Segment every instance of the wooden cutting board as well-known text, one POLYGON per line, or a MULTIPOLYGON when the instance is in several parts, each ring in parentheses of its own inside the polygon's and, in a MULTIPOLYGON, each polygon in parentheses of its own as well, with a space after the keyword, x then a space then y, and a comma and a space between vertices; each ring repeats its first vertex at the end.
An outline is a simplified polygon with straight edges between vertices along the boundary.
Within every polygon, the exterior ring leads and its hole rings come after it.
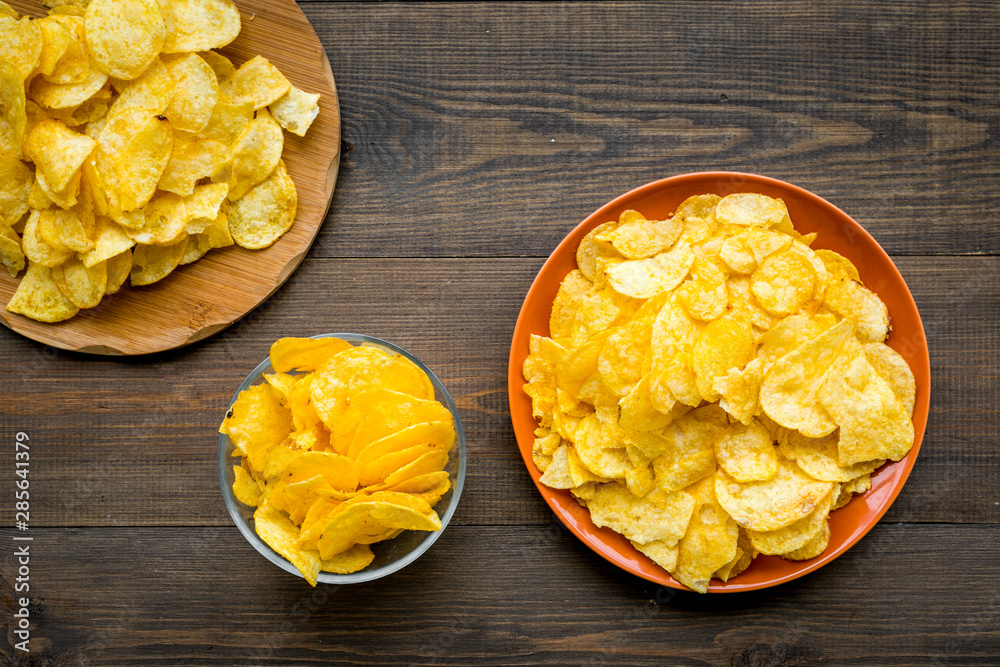
MULTIPOLYGON (((340 153, 340 110, 334 79, 326 53, 311 25, 293 0, 237 1, 242 17, 242 31, 236 40, 221 51, 238 65, 259 53, 267 58, 296 86, 309 92, 320 93, 320 113, 303 139, 285 131, 283 158, 298 191, 298 213, 293 227, 271 247, 253 252, 236 246, 213 250, 193 264, 180 267, 156 284, 133 288, 126 284, 117 294, 107 297, 95 308, 83 310, 71 320, 54 324, 41 323, 10 312, 4 308, 20 281, 0 270, 0 317, 5 325, 24 336, 58 348, 105 355, 134 355, 162 351, 193 343, 226 328, 267 299, 297 268, 317 235, 331 203, 338 172, 340 153)), ((9 0, 9 4, 24 15, 45 16, 45 8, 37 1, 9 0)))

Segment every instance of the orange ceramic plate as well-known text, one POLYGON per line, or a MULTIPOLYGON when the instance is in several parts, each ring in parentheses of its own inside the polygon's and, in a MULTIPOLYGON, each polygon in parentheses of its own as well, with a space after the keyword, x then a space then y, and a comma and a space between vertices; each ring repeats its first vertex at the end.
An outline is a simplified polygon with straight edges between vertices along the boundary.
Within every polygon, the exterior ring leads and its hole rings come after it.
POLYGON ((798 232, 819 234, 812 247, 832 249, 850 259, 858 268, 862 281, 887 304, 893 328, 886 342, 906 358, 916 378, 915 445, 903 460, 885 465, 872 474, 872 488, 830 515, 831 538, 826 552, 811 560, 795 562, 772 556, 758 556, 747 570, 725 584, 714 578, 708 592, 734 592, 754 590, 790 581, 817 569, 841 555, 869 531, 886 512, 902 488, 914 464, 926 426, 929 406, 930 382, 929 356, 923 328, 914 300, 897 268, 882 248, 858 223, 828 201, 796 186, 759 175, 725 172, 705 172, 677 176, 646 184, 607 203, 578 225, 559 245, 540 270, 525 299, 514 332, 509 360, 508 391, 513 425, 520 452, 539 491, 560 520, 587 545, 610 562, 644 579, 679 589, 687 589, 632 546, 626 538, 606 528, 595 527, 588 513, 568 492, 551 489, 539 483, 540 471, 533 465, 531 454, 535 425, 530 400, 523 391, 522 364, 527 355, 530 334, 549 335, 548 322, 553 299, 564 276, 575 267, 575 251, 584 235, 603 221, 616 220, 623 210, 636 209, 652 220, 667 218, 686 197, 713 192, 722 196, 735 192, 755 192, 783 199, 798 232))

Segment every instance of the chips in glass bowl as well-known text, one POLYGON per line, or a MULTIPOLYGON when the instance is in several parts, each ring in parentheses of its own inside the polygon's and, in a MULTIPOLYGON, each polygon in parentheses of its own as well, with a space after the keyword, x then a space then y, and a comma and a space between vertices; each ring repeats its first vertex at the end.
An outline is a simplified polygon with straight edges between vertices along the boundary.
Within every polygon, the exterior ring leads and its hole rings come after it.
POLYGON ((266 558, 287 571, 304 577, 310 583, 358 583, 379 578, 407 566, 430 548, 453 517, 464 484, 466 451, 463 427, 453 400, 438 377, 413 355, 388 342, 360 334, 338 333, 306 338, 282 338, 272 346, 271 353, 241 384, 219 429, 218 468, 220 484, 229 513, 244 536, 266 558))

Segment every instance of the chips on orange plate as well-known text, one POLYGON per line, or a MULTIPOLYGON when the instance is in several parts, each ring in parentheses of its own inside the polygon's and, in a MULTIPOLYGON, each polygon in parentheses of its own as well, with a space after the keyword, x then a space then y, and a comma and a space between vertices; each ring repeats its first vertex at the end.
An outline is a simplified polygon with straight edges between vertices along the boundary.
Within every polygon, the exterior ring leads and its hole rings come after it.
POLYGON ((811 249, 815 236, 798 234, 783 201, 758 194, 742 193, 727 196, 699 195, 684 201, 667 221, 652 221, 632 209, 594 228, 579 244, 576 269, 565 277, 552 304, 549 338, 532 335, 523 371, 537 424, 532 457, 544 485, 568 491, 589 510, 594 523, 620 532, 639 550, 691 589, 705 593, 712 577, 726 581, 747 568, 759 552, 799 561, 821 555, 829 542, 828 514, 871 486, 869 475, 887 460, 899 461, 913 446, 914 377, 904 359, 884 343, 889 323, 886 306, 862 284, 852 262, 832 251, 811 249))
POLYGON ((241 15, 232 0, 93 0, 77 5, 56 5, 44 19, 21 18, 7 4, 0 16, 0 260, 14 276, 38 263, 52 271, 33 270, 31 280, 23 280, 7 309, 46 323, 73 317, 79 309, 93 307, 130 277, 132 286, 149 285, 212 250, 235 244, 251 250, 270 246, 291 227, 297 212, 297 191, 282 162, 283 128, 303 137, 319 111, 319 96, 295 88, 268 59, 257 55, 239 67, 214 50, 228 45, 240 33, 241 15), (40 298, 51 277, 61 298, 40 298), (105 261, 115 269, 102 289, 98 289, 105 261))
POLYGON ((219 429, 235 444, 234 456, 243 457, 234 471, 233 493, 240 502, 257 508, 253 519, 258 536, 293 564, 313 586, 320 572, 351 573, 367 567, 375 557, 368 545, 393 537, 405 530, 438 531, 443 526, 433 507, 452 486, 446 467, 457 434, 451 412, 435 399, 432 380, 410 360, 375 347, 354 345, 337 338, 282 338, 272 345, 270 359, 275 372, 264 376, 265 381, 240 393, 219 429))

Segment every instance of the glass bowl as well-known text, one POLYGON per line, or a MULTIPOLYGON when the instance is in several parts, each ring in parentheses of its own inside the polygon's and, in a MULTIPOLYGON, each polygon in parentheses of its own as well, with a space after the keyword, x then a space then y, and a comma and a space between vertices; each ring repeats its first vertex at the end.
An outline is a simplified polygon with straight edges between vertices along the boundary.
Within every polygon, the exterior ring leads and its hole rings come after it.
MULTIPOLYGON (((425 553, 444 532, 458 505, 465 479, 467 459, 464 431, 458 411, 449 393, 439 378, 417 358, 402 348, 381 339, 354 333, 330 333, 317 335, 312 338, 337 337, 355 345, 375 347, 391 353, 403 355, 425 372, 435 386, 435 398, 450 410, 454 419, 456 442, 445 470, 449 472, 452 486, 434 507, 441 519, 442 530, 432 532, 408 530, 393 539, 371 545, 375 558, 364 570, 349 574, 319 573, 318 582, 330 584, 350 584, 375 580, 404 568, 425 553)), ((234 478, 233 466, 240 460, 232 455, 236 447, 227 435, 220 434, 218 446, 218 472, 221 491, 230 515, 244 537, 263 556, 282 569, 301 577, 301 573, 285 558, 271 549, 256 533, 253 526, 254 508, 243 504, 236 499, 232 489, 234 478)), ((265 358, 240 385, 223 414, 229 410, 241 391, 264 381, 263 374, 273 372, 269 359, 265 358)))

